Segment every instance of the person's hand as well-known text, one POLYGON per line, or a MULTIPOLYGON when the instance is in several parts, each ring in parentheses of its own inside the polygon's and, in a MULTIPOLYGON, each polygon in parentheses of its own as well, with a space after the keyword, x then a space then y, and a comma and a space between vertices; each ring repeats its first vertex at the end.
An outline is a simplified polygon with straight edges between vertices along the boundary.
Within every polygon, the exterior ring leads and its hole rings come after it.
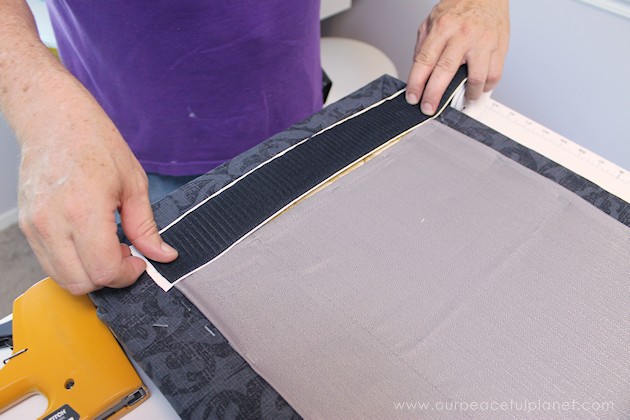
POLYGON ((97 103, 85 92, 77 96, 56 99, 43 115, 37 116, 34 124, 21 130, 22 154, 19 194, 20 225, 45 272, 73 294, 84 294, 102 287, 123 287, 131 284, 144 272, 145 264, 140 258, 131 256, 129 246, 119 243, 114 211, 119 208, 124 232, 135 247, 148 258, 167 263, 177 258, 177 252, 161 240, 158 233, 149 201, 146 174, 111 121, 97 103))
POLYGON ((419 104, 423 113, 429 115, 434 114, 445 91, 460 65, 467 63, 468 69, 468 78, 466 90, 466 99, 477 100, 482 93, 492 90, 501 78, 504 59, 507 54, 509 38, 509 21, 508 0, 443 0, 432 9, 431 15, 420 25, 413 63, 409 76, 406 97, 410 104, 419 104))
POLYGON ((22 160, 20 172, 19 201, 20 225, 44 270, 63 287, 75 294, 84 294, 102 287, 124 287, 134 282, 145 269, 144 260, 131 256, 129 246, 119 243, 114 211, 119 208, 124 232, 135 247, 148 258, 161 262, 169 262, 177 258, 177 251, 164 243, 158 234, 149 202, 146 175, 111 120, 90 94, 61 64, 39 40, 33 16, 23 0, 10 0, 2 3, 0 17, 0 108, 15 132, 22 146, 22 160))

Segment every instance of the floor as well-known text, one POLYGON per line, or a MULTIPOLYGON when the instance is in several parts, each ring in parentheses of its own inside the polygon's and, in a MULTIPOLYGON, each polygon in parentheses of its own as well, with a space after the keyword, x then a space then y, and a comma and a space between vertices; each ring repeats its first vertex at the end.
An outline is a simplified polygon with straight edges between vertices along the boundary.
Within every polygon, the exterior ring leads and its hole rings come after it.
POLYGON ((22 233, 16 224, 14 224, 0 231, 0 319, 11 313, 14 299, 38 281, 46 277, 46 276, 22 233))

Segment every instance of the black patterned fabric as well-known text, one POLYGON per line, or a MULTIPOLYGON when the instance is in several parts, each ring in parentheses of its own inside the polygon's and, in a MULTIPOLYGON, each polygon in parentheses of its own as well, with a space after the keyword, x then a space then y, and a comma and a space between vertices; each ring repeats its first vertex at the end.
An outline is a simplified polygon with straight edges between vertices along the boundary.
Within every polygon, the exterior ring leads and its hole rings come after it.
MULTIPOLYGON (((129 355, 137 361, 183 418, 295 418, 300 417, 270 385, 255 373, 252 369, 231 347, 218 330, 175 288, 165 293, 147 275, 143 275, 133 286, 125 289, 103 289, 91 295, 101 318, 113 331, 129 355)), ((154 211, 159 228, 163 227, 216 191, 269 158, 326 127, 394 93, 404 87, 403 82, 385 75, 358 91, 199 178, 181 188, 154 205, 154 211)), ((630 207, 627 203, 542 156, 514 142, 453 109, 447 108, 440 118, 443 123, 492 148, 574 192, 595 206, 630 227, 630 207)))

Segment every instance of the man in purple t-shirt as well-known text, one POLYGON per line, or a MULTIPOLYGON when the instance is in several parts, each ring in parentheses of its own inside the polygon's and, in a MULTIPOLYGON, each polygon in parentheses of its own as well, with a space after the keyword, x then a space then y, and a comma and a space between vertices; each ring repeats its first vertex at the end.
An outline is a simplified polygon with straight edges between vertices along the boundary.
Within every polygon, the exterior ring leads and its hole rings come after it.
MULTIPOLYGON (((178 252, 160 239, 150 208, 147 177, 180 181, 207 171, 318 110, 322 106, 319 55, 319 4, 318 0, 213 2, 204 1, 170 2, 85 2, 78 0, 48 0, 63 65, 40 43, 30 11, 23 0, 6 0, 0 9, 0 107, 17 135, 22 147, 19 197, 20 203, 20 224, 45 271, 72 293, 83 294, 100 287, 124 287, 134 282, 145 268, 144 261, 131 255, 128 247, 117 240, 115 213, 117 209, 127 238, 147 257, 164 263, 175 259, 178 252)), ((460 63, 469 63, 468 97, 474 99, 494 87, 500 77, 509 37, 508 0, 441 0, 420 27, 413 65, 408 80, 407 100, 431 115, 460 63)))

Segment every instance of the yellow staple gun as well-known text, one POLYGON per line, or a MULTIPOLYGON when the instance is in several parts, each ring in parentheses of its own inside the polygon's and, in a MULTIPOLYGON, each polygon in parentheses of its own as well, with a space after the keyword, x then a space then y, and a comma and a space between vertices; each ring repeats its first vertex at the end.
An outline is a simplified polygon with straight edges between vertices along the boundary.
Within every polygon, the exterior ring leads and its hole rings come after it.
POLYGON ((42 419, 53 420, 119 418, 147 399, 148 391, 113 335, 105 325, 98 319, 95 308, 87 296, 74 296, 58 286, 52 279, 48 278, 36 284, 15 300, 13 310, 13 354, 5 360, 0 372, 0 412, 39 392, 48 399, 48 406, 42 419))

